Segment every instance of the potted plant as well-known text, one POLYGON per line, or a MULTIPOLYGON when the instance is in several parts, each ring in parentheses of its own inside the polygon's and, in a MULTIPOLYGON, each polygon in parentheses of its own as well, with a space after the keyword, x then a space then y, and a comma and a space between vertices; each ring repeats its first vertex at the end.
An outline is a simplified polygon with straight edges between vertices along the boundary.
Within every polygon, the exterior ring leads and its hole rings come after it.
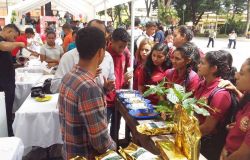
POLYGON ((163 81, 157 85, 148 85, 148 90, 144 94, 145 97, 151 94, 156 94, 161 97, 159 104, 155 106, 157 111, 165 113, 172 116, 171 121, 175 123, 175 147, 179 148, 179 150, 188 158, 186 159, 198 160, 199 156, 199 150, 201 134, 199 127, 199 123, 197 119, 194 115, 196 114, 200 114, 204 116, 208 116, 211 114, 206 110, 211 108, 206 104, 206 99, 200 99, 198 100, 192 97, 193 92, 186 92, 185 87, 177 84, 172 84, 173 87, 169 88, 164 87, 167 82, 163 81))

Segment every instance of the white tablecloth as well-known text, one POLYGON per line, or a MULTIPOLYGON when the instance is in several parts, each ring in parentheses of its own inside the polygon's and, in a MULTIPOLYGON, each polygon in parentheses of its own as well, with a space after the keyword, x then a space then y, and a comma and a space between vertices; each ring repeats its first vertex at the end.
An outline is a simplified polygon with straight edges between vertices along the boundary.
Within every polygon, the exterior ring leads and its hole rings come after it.
POLYGON ((6 137, 8 136, 7 123, 6 111, 5 100, 5 96, 4 92, 0 92, 0 137, 6 137))
POLYGON ((22 160, 23 153, 24 151, 24 147, 22 142, 21 139, 20 139, 16 137, 8 137, 4 138, 0 138, 0 159, 3 160, 22 160))
POLYGON ((16 78, 15 85, 16 83, 15 93, 15 97, 13 107, 13 113, 20 107, 31 92, 31 88, 39 84, 40 85, 42 85, 45 79, 49 78, 53 78, 55 76, 51 75, 43 75, 43 73, 38 73, 40 72, 34 73, 33 74, 33 70, 29 70, 32 72, 26 72, 28 71, 24 72, 26 73, 20 72, 20 70, 24 68, 17 68, 19 69, 19 72, 16 72, 16 78))
POLYGON ((13 127, 14 135, 17 137, 21 138, 24 144, 24 147, 39 146, 45 148, 50 146, 54 144, 62 144, 62 140, 61 136, 59 120, 59 113, 58 108, 56 108, 57 103, 58 99, 58 94, 53 94, 51 100, 46 102, 38 102, 29 96, 22 105, 15 113, 15 118, 13 123, 13 127))

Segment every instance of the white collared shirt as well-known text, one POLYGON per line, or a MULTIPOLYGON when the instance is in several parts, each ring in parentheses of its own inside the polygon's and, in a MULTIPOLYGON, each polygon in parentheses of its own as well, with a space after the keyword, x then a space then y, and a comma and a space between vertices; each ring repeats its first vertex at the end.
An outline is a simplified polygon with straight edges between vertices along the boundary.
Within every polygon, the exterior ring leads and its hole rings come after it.
MULTIPOLYGON (((71 70, 79 61, 79 54, 76 48, 67 52, 62 56, 57 70, 55 74, 54 80, 52 82, 51 88, 50 88, 52 93, 56 93, 59 91, 59 87, 61 82, 61 78, 71 70)), ((100 63, 100 67, 102 70, 101 74, 96 78, 96 82, 97 82, 99 86, 103 87, 104 82, 103 77, 104 76, 109 80, 115 80, 114 67, 113 59, 112 58, 110 54, 106 50, 104 58, 101 64, 100 63)))

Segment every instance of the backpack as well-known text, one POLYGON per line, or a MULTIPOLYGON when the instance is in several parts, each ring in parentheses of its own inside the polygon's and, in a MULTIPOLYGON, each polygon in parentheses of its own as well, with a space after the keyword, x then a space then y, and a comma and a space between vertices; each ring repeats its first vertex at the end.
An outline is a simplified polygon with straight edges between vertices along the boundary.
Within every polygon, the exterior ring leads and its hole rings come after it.
MULTIPOLYGON (((221 151, 225 143, 227 134, 228 132, 226 128, 227 125, 235 121, 236 114, 239 109, 238 106, 238 101, 236 96, 234 93, 230 92, 231 100, 231 105, 229 109, 228 114, 224 122, 224 123, 217 125, 217 133, 215 134, 203 136, 201 140, 201 146, 200 150, 201 154, 207 158, 209 160, 214 160, 219 159, 221 151)), ((208 105, 209 105, 213 97, 218 91, 224 90, 226 89, 222 88, 216 87, 209 96, 208 99, 208 105)))
MULTIPOLYGON (((225 124, 225 126, 229 124, 234 122, 235 120, 236 115, 239 109, 238 107, 239 103, 237 97, 234 93, 230 92, 231 100, 231 105, 229 109, 228 114, 226 118, 223 127, 225 124)), ((208 103, 209 105, 214 95, 219 91, 225 90, 224 88, 216 87, 209 96, 208 99, 208 103)))

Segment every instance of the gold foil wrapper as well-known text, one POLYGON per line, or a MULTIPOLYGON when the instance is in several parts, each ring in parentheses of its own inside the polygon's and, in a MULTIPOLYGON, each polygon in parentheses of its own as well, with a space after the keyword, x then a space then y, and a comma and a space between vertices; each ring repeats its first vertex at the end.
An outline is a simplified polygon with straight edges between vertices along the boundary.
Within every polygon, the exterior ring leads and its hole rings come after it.
POLYGON ((175 146, 179 148, 189 160, 198 160, 199 158, 199 151, 200 145, 201 133, 199 127, 199 123, 197 119, 193 116, 189 116, 185 110, 180 105, 176 105, 175 108, 176 113, 176 117, 175 120, 177 124, 176 129, 175 142, 175 146))
POLYGON ((167 123, 160 121, 162 122, 153 122, 141 124, 136 127, 138 132, 142 134, 149 135, 149 136, 160 135, 173 133, 174 128, 174 124, 173 123, 171 124, 165 124, 167 123))
POLYGON ((78 156, 75 157, 70 159, 71 160, 88 160, 86 158, 78 156))
POLYGON ((123 157, 124 159, 129 160, 158 160, 162 159, 160 157, 155 155, 143 148, 138 146, 133 143, 130 143, 129 146, 123 149, 121 148, 120 147, 119 152, 123 157))
POLYGON ((96 155, 95 160, 124 160, 119 154, 114 151, 110 150, 105 153, 99 156, 97 156, 96 155))
POLYGON ((164 140, 156 141, 156 145, 158 149, 159 148, 161 155, 164 160, 187 160, 186 156, 183 155, 181 151, 173 142, 168 139, 164 140))

